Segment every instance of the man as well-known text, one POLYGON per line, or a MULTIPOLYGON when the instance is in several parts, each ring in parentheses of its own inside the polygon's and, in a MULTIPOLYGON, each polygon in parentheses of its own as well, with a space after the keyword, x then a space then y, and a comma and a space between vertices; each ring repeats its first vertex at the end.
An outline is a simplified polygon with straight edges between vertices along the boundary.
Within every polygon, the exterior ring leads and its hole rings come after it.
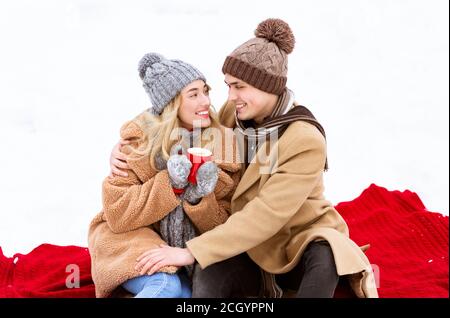
POLYGON ((294 290, 296 297, 333 297, 340 276, 347 277, 357 297, 378 297, 370 262, 361 249, 349 238, 347 225, 331 203, 324 198, 323 172, 327 167, 325 134, 323 128, 306 108, 295 103, 293 93, 286 88, 287 74, 287 55, 293 51, 295 40, 289 25, 280 19, 269 19, 260 23, 255 32, 256 37, 242 44, 227 57, 222 68, 229 91, 228 103, 222 108, 219 115, 222 125, 235 128, 245 159, 245 171, 231 201, 232 214, 225 223, 187 242, 187 248, 175 248, 166 246, 145 252, 138 263, 138 268, 144 268, 150 274, 166 265, 186 265, 198 262, 193 282, 193 297, 234 297, 257 296, 280 297, 285 290, 294 290))

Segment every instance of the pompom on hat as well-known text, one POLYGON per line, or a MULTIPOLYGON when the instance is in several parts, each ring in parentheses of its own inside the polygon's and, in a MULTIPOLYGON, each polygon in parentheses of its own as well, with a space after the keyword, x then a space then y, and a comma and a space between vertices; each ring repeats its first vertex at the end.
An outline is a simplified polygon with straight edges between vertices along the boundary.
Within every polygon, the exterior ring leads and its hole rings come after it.
POLYGON ((279 19, 267 19, 260 23, 255 30, 255 37, 244 43, 234 50, 231 54, 227 56, 223 65, 222 70, 224 74, 229 74, 263 91, 274 94, 279 95, 283 92, 286 86, 287 78, 288 62, 287 55, 293 51, 295 44, 295 38, 291 29, 287 23, 279 19))
POLYGON ((170 60, 157 53, 146 53, 141 59, 138 64, 138 69, 139 75, 143 82, 143 86, 150 98, 152 105, 151 112, 155 115, 160 115, 163 111, 166 105, 185 87, 196 80, 202 80, 206 82, 204 75, 198 69, 187 63, 180 60, 170 60))

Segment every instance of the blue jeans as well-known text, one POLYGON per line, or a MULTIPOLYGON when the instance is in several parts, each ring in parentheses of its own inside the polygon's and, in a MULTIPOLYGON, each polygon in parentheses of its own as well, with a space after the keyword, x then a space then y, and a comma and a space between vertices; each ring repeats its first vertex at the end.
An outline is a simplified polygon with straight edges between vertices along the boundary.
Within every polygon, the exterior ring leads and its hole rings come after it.
POLYGON ((189 280, 185 274, 171 274, 159 272, 152 275, 145 275, 133 278, 123 283, 122 285, 126 290, 135 295, 135 298, 190 298, 192 292, 189 280))

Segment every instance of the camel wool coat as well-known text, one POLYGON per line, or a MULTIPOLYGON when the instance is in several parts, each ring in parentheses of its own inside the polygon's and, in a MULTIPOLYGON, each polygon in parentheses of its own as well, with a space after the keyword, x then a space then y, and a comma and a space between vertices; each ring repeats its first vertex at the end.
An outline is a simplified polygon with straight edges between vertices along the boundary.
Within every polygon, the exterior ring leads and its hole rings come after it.
MULTIPOLYGON (((260 147, 254 162, 250 164, 243 175, 231 201, 231 215, 225 223, 187 242, 187 246, 202 268, 245 252, 249 255, 251 259, 265 271, 272 274, 286 273, 295 267, 308 244, 313 241, 324 240, 328 241, 333 252, 338 275, 348 275, 350 284, 357 297, 378 297, 374 275, 369 260, 363 252, 349 237, 349 230, 345 221, 333 206, 324 196, 323 171, 326 158, 326 140, 315 126, 303 121, 292 122, 265 160, 263 155, 257 157, 266 147, 260 147)), ((233 128, 235 110, 233 104, 227 104, 220 112, 221 123, 233 128)))
MULTIPOLYGON (((127 162, 129 166, 128 177, 115 176, 105 178, 102 186, 103 208, 90 223, 88 235, 88 245, 91 256, 91 271, 97 297, 109 297, 123 282, 141 275, 134 269, 137 257, 147 250, 158 247, 164 242, 159 235, 159 221, 172 211, 180 204, 180 200, 174 193, 169 178, 167 170, 156 171, 151 167, 149 154, 139 154, 134 151, 145 149, 147 141, 143 128, 145 123, 149 121, 149 113, 145 111, 133 120, 124 124, 121 129, 121 138, 130 140, 132 144, 122 147, 121 151, 128 156, 127 162)), ((235 137, 231 129, 221 127, 220 134, 216 134, 213 141, 213 160, 217 163, 219 170, 218 181, 214 192, 202 198, 198 205, 192 205, 184 200, 182 204, 185 212, 191 220, 199 233, 205 232, 226 221, 231 211, 230 200, 239 181, 240 173, 239 157, 237 153, 235 137)), ((159 271, 163 272, 174 273, 179 269, 173 266, 166 266, 159 271)))

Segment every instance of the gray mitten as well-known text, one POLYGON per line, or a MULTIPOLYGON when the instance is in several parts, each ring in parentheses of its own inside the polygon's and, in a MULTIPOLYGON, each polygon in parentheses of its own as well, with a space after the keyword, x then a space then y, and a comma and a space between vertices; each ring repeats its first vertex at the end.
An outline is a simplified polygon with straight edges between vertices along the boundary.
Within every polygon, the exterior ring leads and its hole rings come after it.
POLYGON ((187 186, 188 182, 187 178, 188 178, 192 165, 188 158, 184 155, 179 154, 182 149, 182 146, 176 146, 172 149, 171 154, 167 162, 167 167, 170 181, 173 187, 179 189, 183 189, 187 186))
POLYGON ((210 161, 201 165, 197 172, 196 178, 197 182, 197 185, 189 185, 186 190, 184 196, 187 201, 192 204, 197 204, 201 198, 213 192, 216 186, 218 179, 218 169, 215 163, 210 161))

